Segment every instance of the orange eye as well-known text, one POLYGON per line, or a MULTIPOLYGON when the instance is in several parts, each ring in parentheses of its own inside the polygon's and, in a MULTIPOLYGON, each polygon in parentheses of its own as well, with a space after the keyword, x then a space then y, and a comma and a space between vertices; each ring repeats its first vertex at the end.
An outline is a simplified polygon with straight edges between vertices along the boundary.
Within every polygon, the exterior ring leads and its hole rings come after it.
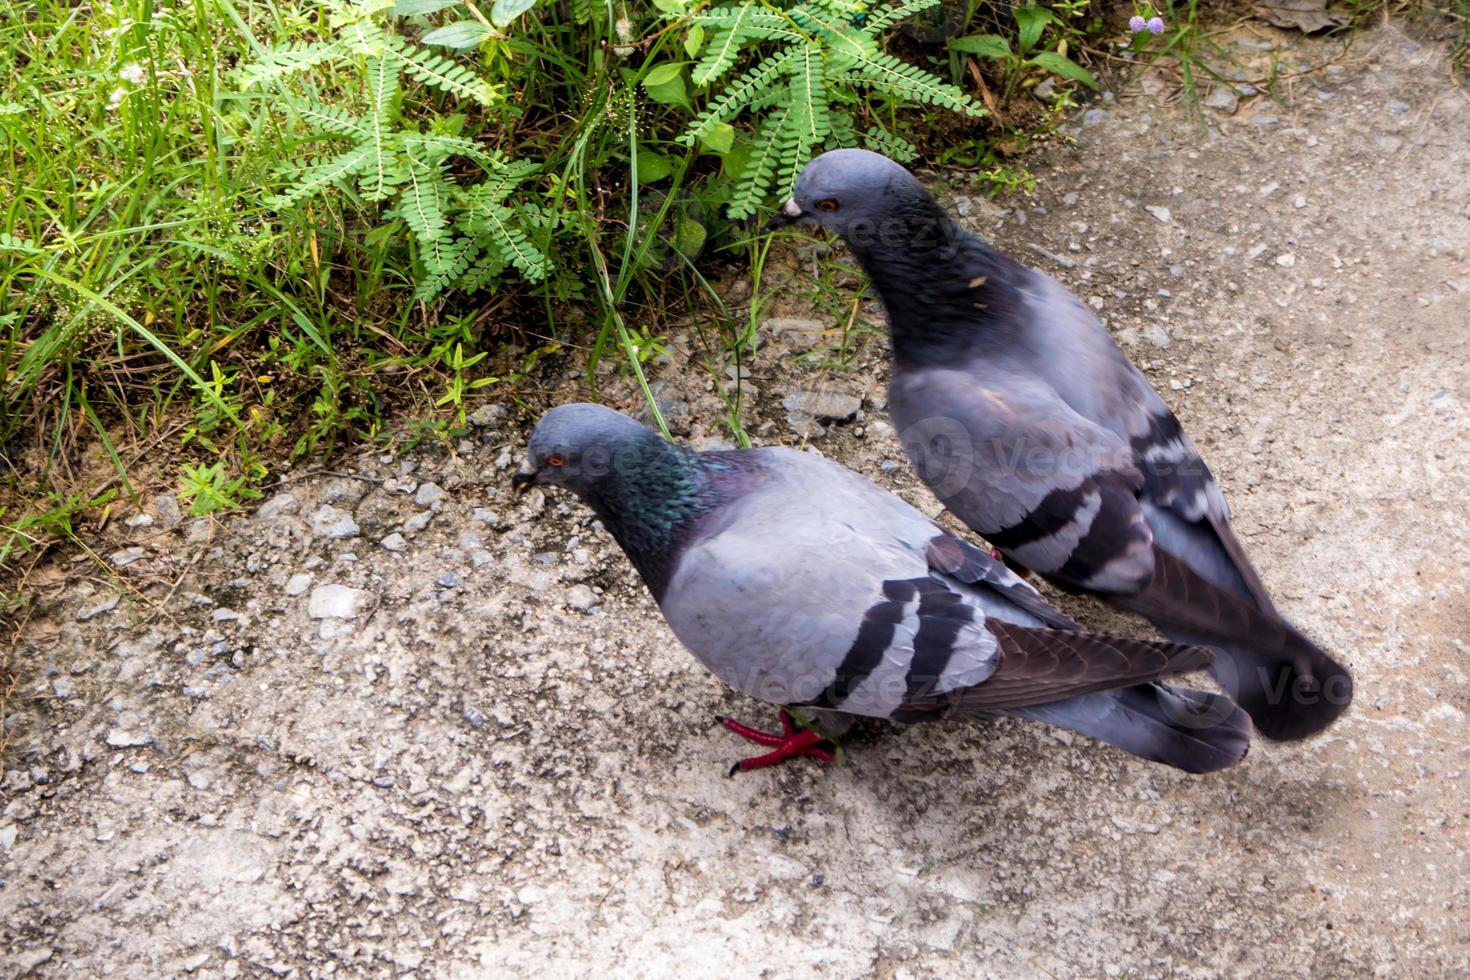
POLYGON ((835 212, 839 206, 838 202, 834 199, 824 199, 816 202, 816 207, 821 210, 827 212, 835 212))
POLYGON ((563 466, 564 460, 560 455, 551 455, 546 458, 545 462, 552 467, 559 468, 563 466))

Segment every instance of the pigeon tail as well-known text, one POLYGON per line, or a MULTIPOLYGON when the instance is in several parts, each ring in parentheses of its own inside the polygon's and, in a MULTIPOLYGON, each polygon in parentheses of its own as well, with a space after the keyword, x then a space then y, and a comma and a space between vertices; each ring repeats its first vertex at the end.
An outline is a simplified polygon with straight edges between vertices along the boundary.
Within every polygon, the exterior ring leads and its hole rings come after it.
POLYGON ((1249 713, 1258 731, 1267 738, 1280 741, 1301 740, 1322 731, 1344 712, 1352 700, 1353 682, 1349 671, 1273 611, 1261 610, 1250 598, 1209 582, 1175 555, 1155 547, 1155 574, 1146 589, 1135 595, 1113 595, 1109 597, 1118 607, 1144 616, 1171 640, 1208 646, 1218 654, 1211 672, 1236 702, 1249 713))
POLYGON ((1138 757, 1197 774, 1222 770, 1241 760, 1248 752, 1251 729, 1248 714, 1223 695, 1156 683, 1076 697, 1054 703, 1007 710, 1006 714, 1041 721, 1104 741, 1138 757))

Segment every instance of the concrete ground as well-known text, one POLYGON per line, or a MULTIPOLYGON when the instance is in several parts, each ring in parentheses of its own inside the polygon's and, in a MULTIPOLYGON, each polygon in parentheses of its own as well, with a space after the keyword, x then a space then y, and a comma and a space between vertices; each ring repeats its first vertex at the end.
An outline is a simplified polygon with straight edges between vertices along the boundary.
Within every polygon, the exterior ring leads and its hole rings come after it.
MULTIPOLYGON (((833 770, 807 762, 726 779, 728 764, 748 749, 712 722, 717 711, 769 726, 775 711, 727 692, 678 646, 615 544, 566 496, 512 498, 506 484, 533 417, 486 408, 457 452, 344 460, 335 473, 297 473, 253 517, 191 523, 164 497, 130 528, 110 579, 84 558, 38 569, 30 585, 46 598, 15 654, 30 667, 13 699, 0 812, 0 961, 9 975, 596 974, 719 976, 1445 976, 1470 970, 1470 796, 1467 400, 1470 378, 1470 101, 1447 77, 1444 51, 1390 26, 1357 34, 1348 48, 1246 25, 1218 38, 1247 80, 1281 67, 1280 100, 1214 98, 1208 139, 1187 121, 1167 76, 1153 75, 1077 118, 1073 142, 1034 156, 1036 195, 993 204, 963 185, 943 189, 974 227, 1080 292, 1172 403, 1226 486, 1242 536, 1284 611, 1355 670, 1358 700, 1339 726, 1307 744, 1258 744, 1237 768, 1193 778, 1036 724, 1009 721, 859 732, 833 770)), ((798 442, 782 400, 812 390, 860 397, 863 408, 810 443, 934 512, 883 421, 883 338, 862 332, 837 371, 837 313, 801 305, 811 261, 791 258, 764 283, 785 296, 763 331, 744 417, 757 442, 798 442)), ((676 357, 653 372, 679 433, 709 445, 721 411, 710 380, 683 356, 700 345, 696 329, 670 338, 676 357)), ((568 362, 534 399, 587 398, 568 362)), ((614 372, 604 376, 603 400, 636 408, 634 387, 614 372)))

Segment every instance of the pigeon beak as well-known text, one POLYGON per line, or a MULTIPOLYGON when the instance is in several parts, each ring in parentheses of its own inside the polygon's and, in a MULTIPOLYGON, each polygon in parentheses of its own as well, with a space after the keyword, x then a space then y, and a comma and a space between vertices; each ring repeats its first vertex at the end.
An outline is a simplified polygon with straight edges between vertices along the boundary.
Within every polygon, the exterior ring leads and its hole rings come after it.
POLYGON ((789 225, 804 217, 805 213, 794 199, 790 199, 784 205, 779 212, 770 219, 764 227, 764 231, 769 232, 789 225))
POLYGON ((519 494, 524 494, 533 484, 537 473, 530 468, 529 460, 523 462, 512 477, 512 488, 519 494))

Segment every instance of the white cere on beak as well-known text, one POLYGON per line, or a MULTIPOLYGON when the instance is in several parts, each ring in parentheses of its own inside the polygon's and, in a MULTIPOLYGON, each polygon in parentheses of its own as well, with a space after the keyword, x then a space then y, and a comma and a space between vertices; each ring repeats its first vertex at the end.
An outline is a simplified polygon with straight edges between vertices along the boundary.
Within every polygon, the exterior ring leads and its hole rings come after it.
POLYGON ((798 217, 802 214, 802 210, 794 199, 789 199, 782 208, 782 213, 789 217, 794 218, 798 217))

